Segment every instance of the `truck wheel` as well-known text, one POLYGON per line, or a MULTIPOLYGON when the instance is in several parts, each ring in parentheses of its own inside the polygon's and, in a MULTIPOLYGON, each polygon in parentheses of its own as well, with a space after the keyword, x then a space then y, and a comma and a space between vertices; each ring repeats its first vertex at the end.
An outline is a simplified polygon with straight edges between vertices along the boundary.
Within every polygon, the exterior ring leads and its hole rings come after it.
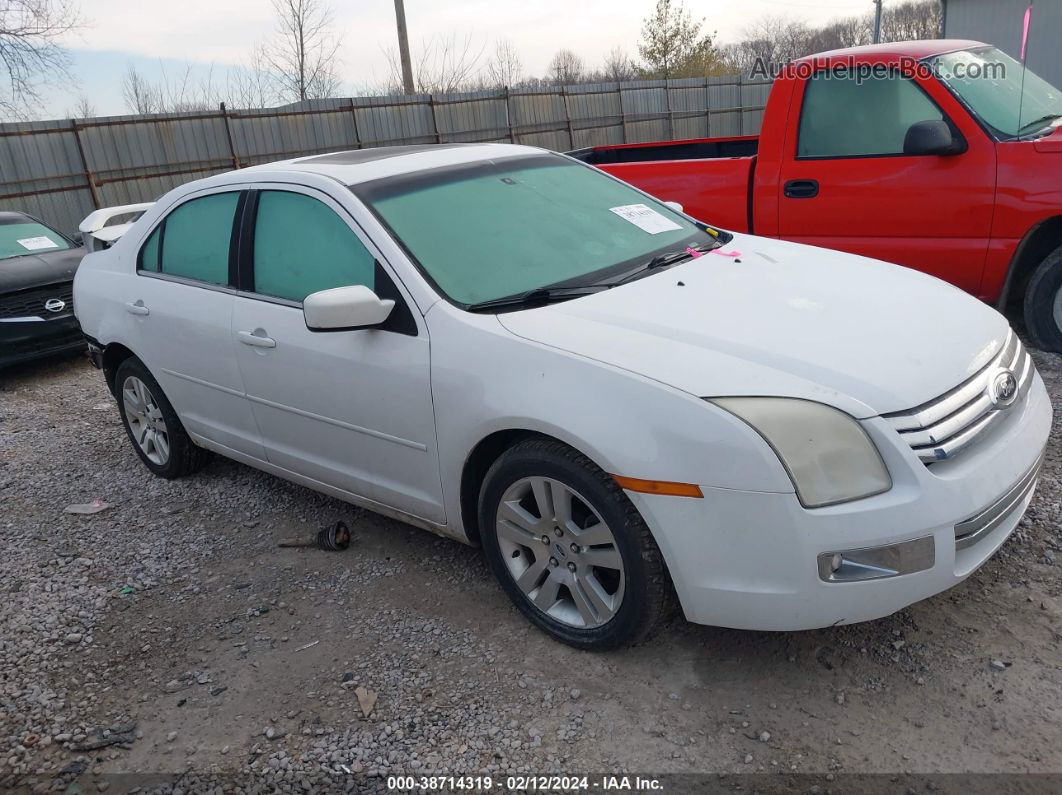
POLYGON ((122 421, 134 449, 147 468, 157 476, 172 479, 193 473, 202 467, 210 454, 196 445, 189 437, 158 383, 138 358, 130 356, 120 364, 115 375, 116 396, 122 421))
POLYGON ((1024 298, 1024 317, 1027 330, 1034 343, 1043 350, 1062 352, 1062 247, 1058 247, 1035 270, 1027 286, 1024 298))
POLYGON ((481 492, 479 507, 481 535, 488 562, 504 590, 525 617, 554 638, 580 649, 602 650, 639 643, 651 636, 667 614, 672 602, 672 587, 661 553, 640 515, 615 481, 583 455, 554 440, 536 439, 522 442, 504 453, 488 471, 481 492))

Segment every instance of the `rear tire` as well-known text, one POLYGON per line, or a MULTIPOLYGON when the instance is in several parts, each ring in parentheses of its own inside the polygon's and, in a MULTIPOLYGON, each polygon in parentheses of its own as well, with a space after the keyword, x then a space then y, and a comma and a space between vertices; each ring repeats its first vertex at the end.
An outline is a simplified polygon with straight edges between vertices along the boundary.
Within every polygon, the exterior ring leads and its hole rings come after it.
POLYGON ((533 439, 519 443, 501 455, 485 475, 479 502, 481 537, 488 562, 501 585, 515 605, 532 623, 557 640, 580 649, 603 650, 636 644, 649 638, 673 609, 673 588, 659 549, 643 519, 615 481, 583 455, 555 440, 533 439))
POLYGON ((120 364, 115 374, 115 393, 123 425, 135 451, 148 469, 157 476, 169 479, 181 477, 199 470, 209 458, 209 453, 196 445, 188 435, 158 383, 138 358, 130 357, 120 364))
POLYGON ((1047 351, 1062 352, 1062 247, 1058 247, 1035 270, 1028 283, 1024 297, 1024 318, 1027 331, 1037 347, 1047 351))

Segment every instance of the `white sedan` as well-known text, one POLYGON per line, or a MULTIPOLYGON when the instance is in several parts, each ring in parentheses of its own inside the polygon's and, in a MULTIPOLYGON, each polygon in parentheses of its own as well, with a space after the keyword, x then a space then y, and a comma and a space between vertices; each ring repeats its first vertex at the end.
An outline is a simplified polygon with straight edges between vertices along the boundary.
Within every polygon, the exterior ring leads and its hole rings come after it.
POLYGON ((959 583, 992 555, 1015 528, 1031 500, 1051 421, 1051 405, 1030 357, 1000 314, 949 285, 911 270, 845 254, 713 229, 611 177, 561 155, 521 146, 486 144, 369 149, 301 158, 210 177, 173 190, 151 207, 109 249, 87 256, 76 276, 76 313, 116 400, 134 450, 154 474, 172 478, 195 472, 210 451, 432 531, 482 546, 504 590, 531 621, 554 637, 580 648, 602 649, 644 640, 677 600, 689 621, 737 628, 796 630, 879 618, 959 583))

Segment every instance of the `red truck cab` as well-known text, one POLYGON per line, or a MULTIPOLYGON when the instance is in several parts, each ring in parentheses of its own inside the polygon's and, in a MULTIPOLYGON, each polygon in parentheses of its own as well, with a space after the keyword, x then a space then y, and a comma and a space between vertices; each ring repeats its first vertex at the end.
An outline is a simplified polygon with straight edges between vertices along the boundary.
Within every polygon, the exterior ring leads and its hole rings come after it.
POLYGON ((774 82, 764 113, 761 135, 592 148, 571 154, 665 200, 679 201, 690 216, 726 228, 847 251, 908 266, 932 274, 1000 307, 1021 304, 1028 333, 1044 348, 1062 352, 1062 93, 998 49, 974 41, 919 41, 838 50, 793 61, 774 82))

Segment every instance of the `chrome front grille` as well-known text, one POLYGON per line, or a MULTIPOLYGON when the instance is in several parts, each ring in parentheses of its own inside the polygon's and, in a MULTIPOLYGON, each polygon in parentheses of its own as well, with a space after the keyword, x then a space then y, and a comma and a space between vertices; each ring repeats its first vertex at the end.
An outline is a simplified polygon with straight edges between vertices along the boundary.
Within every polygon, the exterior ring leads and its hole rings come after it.
POLYGON ((954 530, 957 550, 963 549, 973 545, 988 535, 1011 516, 1014 512, 1036 487, 1044 456, 1042 452, 1035 464, 1019 481, 1000 497, 977 514, 956 525, 954 530))
POLYGON ((952 458, 982 438, 987 431, 1006 416, 1009 410, 1022 402, 1033 381, 1035 369, 1032 359, 1012 330, 1000 353, 973 377, 941 396, 914 409, 882 415, 927 465, 952 458), (1007 372, 1013 373, 1016 385, 1013 395, 1007 396, 1007 372))
POLYGON ((8 320, 18 318, 48 318, 69 315, 73 307, 73 290, 72 281, 43 287, 38 287, 11 294, 0 296, 0 320, 8 320), (46 310, 45 305, 50 299, 58 299, 64 303, 64 307, 58 312, 46 310))

